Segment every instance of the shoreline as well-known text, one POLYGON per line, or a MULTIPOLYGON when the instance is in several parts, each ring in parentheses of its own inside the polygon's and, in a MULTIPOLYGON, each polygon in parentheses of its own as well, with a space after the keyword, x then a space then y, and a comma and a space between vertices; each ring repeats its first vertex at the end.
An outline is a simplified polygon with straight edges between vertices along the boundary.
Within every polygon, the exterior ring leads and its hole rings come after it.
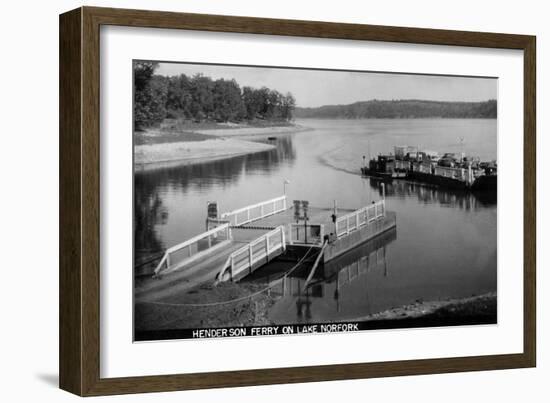
POLYGON ((491 311, 493 303, 495 306, 495 317, 496 315, 496 306, 497 292, 488 293, 462 298, 452 298, 444 300, 422 301, 419 300, 414 303, 401 306, 353 319, 352 321, 362 322, 389 321, 397 321, 405 319, 419 319, 429 317, 434 315, 439 316, 446 316, 446 313, 468 314, 471 315, 473 311, 491 311))
MULTIPOLYGON (((320 321, 315 323, 342 323, 361 322, 363 330, 371 330, 469 325, 488 325, 497 323, 497 292, 492 292, 463 298, 451 298, 444 300, 419 301, 361 317, 328 322, 320 321)), ((273 326, 282 324, 272 322, 269 318, 269 310, 278 300, 270 297, 267 292, 234 304, 188 308, 184 307, 151 305, 144 302, 136 301, 136 307, 144 316, 138 325, 139 331, 168 332, 193 328, 218 328, 240 326, 273 326)), ((214 286, 208 283, 189 288, 186 292, 162 300, 179 303, 205 304, 237 298, 249 295, 262 288, 264 284, 244 283, 224 283, 214 286)))
MULTIPOLYGON (((267 315, 268 310, 275 302, 265 293, 232 304, 194 307, 157 305, 138 301, 134 302, 134 309, 140 314, 135 316, 140 318, 135 324, 135 331, 152 331, 159 332, 190 328, 208 328, 270 325, 267 315)), ((191 288, 182 293, 161 300, 179 303, 206 304, 238 298, 251 294, 263 288, 263 285, 253 284, 242 284, 227 282, 215 286, 211 283, 205 283, 191 288)))
POLYGON ((198 164, 250 154, 272 150, 276 147, 271 144, 233 139, 217 138, 198 141, 181 142, 140 145, 134 146, 134 168, 136 172, 140 172, 172 167, 198 164))
POLYGON ((301 132, 312 130, 312 129, 298 124, 294 124, 290 126, 279 126, 257 127, 234 127, 210 129, 196 130, 192 131, 195 133, 211 136, 224 137, 236 137, 251 138, 261 136, 277 136, 301 132))
POLYGON ((269 137, 277 137, 310 130, 310 128, 298 125, 285 126, 222 128, 197 130, 186 132, 151 130, 142 134, 142 138, 139 144, 134 144, 134 172, 142 172, 166 168, 198 164, 215 161, 272 150, 277 147, 273 144, 266 143, 259 140, 269 140, 269 137))

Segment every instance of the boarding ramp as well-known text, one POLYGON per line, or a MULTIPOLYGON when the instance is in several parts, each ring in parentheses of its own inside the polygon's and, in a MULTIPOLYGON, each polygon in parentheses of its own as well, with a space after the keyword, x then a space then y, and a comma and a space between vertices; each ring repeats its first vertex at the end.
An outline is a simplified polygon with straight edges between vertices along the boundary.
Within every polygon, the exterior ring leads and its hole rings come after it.
POLYGON ((229 246, 232 242, 232 232, 229 223, 224 223, 192 238, 169 248, 165 252, 162 258, 154 271, 154 275, 165 274, 172 272, 192 263, 196 262, 219 250, 229 246))
POLYGON ((285 233, 285 226, 280 226, 262 235, 235 251, 229 256, 218 274, 218 281, 237 281, 244 277, 284 252, 286 248, 285 233))
MULTIPOLYGON (((272 199, 251 205, 232 211, 224 213, 219 217, 208 217, 206 223, 207 231, 181 243, 167 249, 154 271, 154 276, 164 275, 183 268, 188 269, 212 258, 226 256, 234 251, 236 247, 240 247, 244 244, 253 243, 254 249, 263 242, 269 243, 266 239, 266 228, 258 234, 255 227, 246 228, 248 233, 238 232, 236 238, 233 233, 233 229, 243 229, 243 225, 283 212, 287 209, 286 196, 280 196, 272 199)), ((270 246, 270 253, 275 252, 277 243, 272 236, 270 246)), ((217 266, 219 271, 219 263, 217 266)))

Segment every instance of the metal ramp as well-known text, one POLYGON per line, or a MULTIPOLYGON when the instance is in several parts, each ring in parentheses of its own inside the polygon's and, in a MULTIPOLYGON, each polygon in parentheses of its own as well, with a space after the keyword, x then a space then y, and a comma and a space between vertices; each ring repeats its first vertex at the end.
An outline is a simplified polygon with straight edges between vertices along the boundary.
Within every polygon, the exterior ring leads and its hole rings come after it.
POLYGON ((239 249, 243 246, 242 242, 232 241, 217 249, 216 253, 204 255, 200 258, 177 266, 178 268, 171 271, 166 274, 161 273, 157 275, 155 279, 143 280, 135 284, 134 295, 137 302, 141 300, 158 300, 169 297, 175 293, 184 293, 199 284, 208 283, 214 283, 220 270, 226 263, 229 256, 235 251, 239 249))
MULTIPOLYGON (((267 261, 283 252, 285 248, 285 230, 283 226, 270 228, 247 228, 247 233, 243 233, 243 225, 283 212, 287 209, 286 196, 282 196, 222 214, 220 218, 207 218, 207 231, 181 243, 167 249, 154 270, 154 277, 163 276, 181 270, 199 270, 194 266, 202 266, 202 262, 213 256, 217 258, 225 257, 227 264, 222 269, 230 267, 230 279, 240 278, 240 274, 245 268, 254 269, 263 261, 267 261), (239 246, 237 251, 235 245, 239 246)), ((219 277, 223 279, 225 274, 218 265, 219 277)))
POLYGON ((209 230, 181 243, 167 249, 154 271, 154 276, 164 275, 180 269, 193 263, 196 263, 218 251, 222 251, 232 244, 232 237, 231 230, 228 223, 226 223, 209 230))

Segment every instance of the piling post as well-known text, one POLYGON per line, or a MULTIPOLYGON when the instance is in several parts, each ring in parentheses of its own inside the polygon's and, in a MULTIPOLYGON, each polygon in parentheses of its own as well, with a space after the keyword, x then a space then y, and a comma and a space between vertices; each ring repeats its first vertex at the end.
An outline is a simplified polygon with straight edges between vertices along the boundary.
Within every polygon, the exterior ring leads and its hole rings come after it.
POLYGON ((304 218, 304 241, 307 245, 307 223, 308 219, 307 214, 304 218))
POLYGON ((337 236, 337 200, 335 198, 334 202, 333 213, 334 233, 337 238, 337 236))

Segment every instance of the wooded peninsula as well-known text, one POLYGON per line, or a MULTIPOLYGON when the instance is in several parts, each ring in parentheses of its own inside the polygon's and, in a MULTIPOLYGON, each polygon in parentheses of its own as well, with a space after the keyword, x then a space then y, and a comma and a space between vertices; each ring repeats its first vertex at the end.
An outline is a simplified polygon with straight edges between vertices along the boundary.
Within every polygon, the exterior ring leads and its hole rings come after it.
POLYGON ((134 126, 136 130, 143 130, 160 124, 165 119, 183 119, 195 122, 218 122, 249 123, 257 120, 270 122, 274 124, 287 122, 292 119, 296 101, 291 93, 282 94, 276 90, 264 87, 258 89, 246 86, 241 88, 235 80, 219 79, 215 80, 201 74, 197 74, 190 77, 184 74, 169 77, 153 74, 158 66, 158 62, 136 61, 134 65, 134 126))
POLYGON ((497 118, 497 100, 490 100, 482 102, 446 102, 419 100, 410 99, 412 100, 373 100, 365 101, 344 105, 329 105, 313 108, 304 108, 296 107, 295 112, 295 118, 352 119, 362 119, 377 118, 384 119, 407 118, 497 118))

